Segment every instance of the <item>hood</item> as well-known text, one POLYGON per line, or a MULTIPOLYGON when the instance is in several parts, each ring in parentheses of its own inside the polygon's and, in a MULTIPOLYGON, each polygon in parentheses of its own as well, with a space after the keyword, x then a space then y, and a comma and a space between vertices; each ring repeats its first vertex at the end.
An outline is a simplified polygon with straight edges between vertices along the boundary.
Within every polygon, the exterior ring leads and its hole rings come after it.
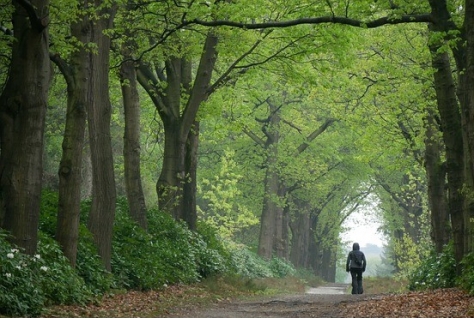
POLYGON ((357 242, 353 244, 353 250, 360 250, 359 242, 358 244, 357 242))

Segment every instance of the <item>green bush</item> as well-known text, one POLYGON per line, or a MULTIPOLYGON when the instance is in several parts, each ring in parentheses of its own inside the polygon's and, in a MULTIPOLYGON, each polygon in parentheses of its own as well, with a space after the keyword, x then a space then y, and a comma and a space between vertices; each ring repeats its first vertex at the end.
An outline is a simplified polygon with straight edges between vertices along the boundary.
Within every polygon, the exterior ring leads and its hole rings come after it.
POLYGON ((231 251, 233 268, 235 269, 236 273, 245 277, 252 278, 273 277, 273 274, 269 266, 268 262, 261 258, 256 253, 252 252, 246 248, 241 246, 237 246, 231 251))
POLYGON ((92 294, 86 285, 84 281, 71 266, 67 258, 63 255, 62 251, 56 241, 44 234, 40 233, 37 253, 34 268, 35 272, 38 276, 39 285, 46 299, 46 304, 84 304, 92 299, 92 294))
POLYGON ((295 275, 296 271, 293 265, 290 263, 280 258, 272 258, 269 265, 271 271, 273 275, 273 277, 282 278, 288 276, 295 275))
POLYGON ((6 239, 8 234, 2 231, 0 233, 0 313, 7 316, 24 317, 34 317, 40 315, 43 305, 46 300, 45 295, 41 288, 41 286, 37 284, 38 280, 36 265, 37 256, 33 257, 21 253, 19 249, 11 245, 6 239))
POLYGON ((421 265, 413 272, 408 276, 409 282, 409 290, 418 290, 454 287, 456 280, 456 264, 454 256, 453 244, 446 245, 442 253, 438 254, 434 251, 431 252, 428 257, 421 261, 421 265))
POLYGON ((462 273, 457 280, 457 282, 458 286, 464 289, 470 293, 468 294, 474 295, 474 253, 469 253, 471 254, 466 255, 461 262, 462 269, 462 273))
MULTIPOLYGON (((109 291, 113 282, 112 275, 106 271, 97 251, 92 235, 85 225, 87 216, 90 209, 91 202, 88 200, 81 203, 81 213, 80 218, 81 222, 79 226, 79 238, 77 252, 75 272, 83 279, 87 289, 94 295, 98 296, 109 291)), ((51 238, 55 238, 57 221, 58 201, 58 193, 48 190, 43 190, 41 200, 40 231, 46 233, 51 238)))
POLYGON ((114 279, 112 274, 106 270, 102 261, 98 254, 97 248, 93 240, 93 236, 90 232, 84 225, 80 225, 79 230, 79 238, 76 261, 76 271, 80 277, 84 280, 86 286, 95 296, 99 296, 110 291, 114 284, 114 279))
POLYGON ((167 284, 196 282, 209 275, 220 273, 226 271, 226 259, 220 254, 224 252, 224 248, 218 245, 210 230, 204 231, 204 237, 197 233, 190 231, 183 223, 177 222, 168 214, 161 213, 156 210, 148 211, 148 230, 144 231, 129 217, 125 201, 120 203, 117 212, 114 227, 112 270, 118 285, 131 289, 140 289, 144 290, 160 288, 167 284))
POLYGON ((91 292, 87 288, 83 280, 69 264, 58 245, 53 239, 43 233, 39 233, 38 252, 33 256, 26 255, 6 241, 6 232, 1 232, 0 237, 0 313, 13 316, 40 316, 43 306, 53 304, 83 304, 91 299, 91 292))
POLYGON ((231 254, 218 234, 217 229, 213 226, 204 222, 198 222, 197 229, 198 236, 195 236, 196 238, 194 245, 198 249, 197 253, 198 259, 198 271, 201 277, 204 278, 214 275, 228 272, 231 264, 231 254))

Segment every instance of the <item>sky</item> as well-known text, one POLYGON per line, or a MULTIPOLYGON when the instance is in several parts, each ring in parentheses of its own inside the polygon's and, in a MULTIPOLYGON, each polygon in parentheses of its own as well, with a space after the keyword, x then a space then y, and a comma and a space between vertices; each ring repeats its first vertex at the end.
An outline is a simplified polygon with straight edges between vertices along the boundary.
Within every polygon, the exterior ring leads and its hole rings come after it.
POLYGON ((343 226, 346 228, 350 228, 347 232, 343 233, 341 237, 343 241, 349 241, 349 246, 352 247, 352 242, 358 242, 361 247, 365 247, 368 243, 376 245, 382 247, 385 241, 382 234, 376 230, 381 226, 380 221, 373 210, 358 210, 353 212, 349 218, 344 222, 343 226))

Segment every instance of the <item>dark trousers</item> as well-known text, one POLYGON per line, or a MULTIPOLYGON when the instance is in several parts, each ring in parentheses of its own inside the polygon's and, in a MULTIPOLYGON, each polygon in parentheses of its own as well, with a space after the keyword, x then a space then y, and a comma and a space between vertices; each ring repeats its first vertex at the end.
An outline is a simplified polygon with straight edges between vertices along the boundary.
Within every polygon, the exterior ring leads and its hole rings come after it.
POLYGON ((352 279, 352 294, 362 294, 363 292, 362 280, 362 276, 363 272, 361 268, 351 268, 350 271, 352 279))

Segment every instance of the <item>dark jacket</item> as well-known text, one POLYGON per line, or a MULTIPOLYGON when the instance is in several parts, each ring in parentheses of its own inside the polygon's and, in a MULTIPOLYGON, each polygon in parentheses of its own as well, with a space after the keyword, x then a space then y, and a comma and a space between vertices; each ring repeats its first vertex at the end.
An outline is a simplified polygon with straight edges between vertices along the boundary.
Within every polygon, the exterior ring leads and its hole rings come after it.
POLYGON ((353 249, 348 255, 346 263, 346 271, 350 271, 351 267, 353 269, 362 269, 362 271, 365 271, 367 263, 366 260, 364 253, 360 251, 360 247, 358 243, 354 243, 353 245, 353 249), (357 265, 354 261, 355 257, 355 255, 358 255, 362 261, 362 265, 357 265))

